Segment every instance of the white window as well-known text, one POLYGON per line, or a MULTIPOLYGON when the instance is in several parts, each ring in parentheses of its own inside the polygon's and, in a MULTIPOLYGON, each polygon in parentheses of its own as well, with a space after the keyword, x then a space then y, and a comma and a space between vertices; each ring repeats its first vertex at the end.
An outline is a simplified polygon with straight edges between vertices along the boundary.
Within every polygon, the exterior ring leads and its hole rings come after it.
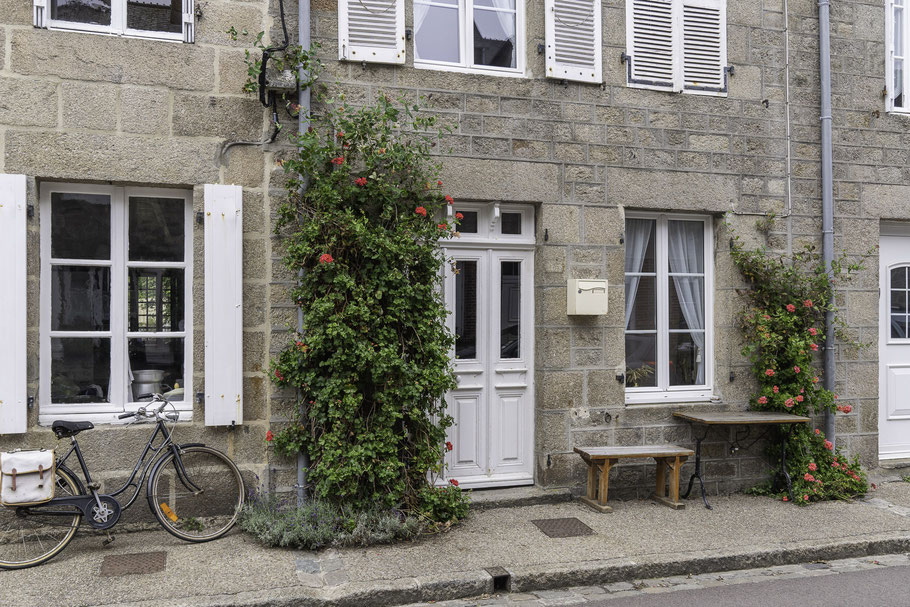
POLYGON ((524 75, 524 0, 414 0, 414 42, 416 67, 506 75, 524 75))
POLYGON ((887 53, 886 80, 888 107, 888 111, 905 112, 910 111, 910 107, 905 94, 908 84, 907 75, 904 64, 906 53, 905 33, 908 25, 908 12, 905 6, 905 0, 889 0, 886 15, 886 45, 887 53))
POLYGON ((97 33, 190 42, 194 42, 194 0, 33 0, 34 27, 92 32, 97 33))
POLYGON ((699 94, 726 95, 728 74, 732 71, 726 66, 726 0, 630 0, 627 4, 626 19, 627 51, 624 57, 627 68, 628 86, 699 94))
POLYGON ((41 253, 40 326, 40 423, 47 423, 60 416, 98 421, 113 421, 117 413, 137 408, 144 393, 165 392, 180 411, 192 412, 192 252, 191 191, 50 183, 42 186, 40 206, 41 253))
POLYGON ((626 402, 675 402, 710 399, 713 369, 712 288, 713 280, 711 230, 710 217, 627 213, 625 232, 625 304, 626 402))

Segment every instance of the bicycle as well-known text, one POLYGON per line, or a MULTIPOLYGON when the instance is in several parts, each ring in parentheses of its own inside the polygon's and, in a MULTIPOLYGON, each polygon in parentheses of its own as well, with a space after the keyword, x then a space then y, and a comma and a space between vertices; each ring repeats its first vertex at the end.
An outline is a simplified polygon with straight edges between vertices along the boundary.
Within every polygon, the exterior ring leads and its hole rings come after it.
MULTIPOLYGON (((222 537, 235 525, 245 496, 244 483, 239 469, 226 454, 200 443, 178 445, 173 442, 173 430, 179 415, 176 410, 164 411, 171 403, 160 394, 147 394, 139 399, 152 397, 152 404, 118 416, 119 420, 135 417, 134 423, 154 418, 155 428, 126 483, 111 494, 99 494, 100 483, 93 481, 75 436, 95 426, 90 422, 55 421, 51 427, 58 440, 71 438, 71 446, 66 455, 56 460, 55 498, 40 505, 0 507, 0 569, 19 569, 39 565, 59 554, 73 538, 83 518, 92 528, 108 531, 120 520, 121 514, 137 500, 147 475, 146 494, 149 507, 159 524, 172 535, 189 542, 206 542, 222 537), (85 485, 65 463, 74 452, 85 479, 85 485), (124 505, 116 498, 133 487, 134 491, 124 505), (159 434, 163 437, 157 447, 154 443, 159 434), (168 421, 175 423, 168 429, 168 421)), ((108 534, 107 544, 114 539, 108 534)))

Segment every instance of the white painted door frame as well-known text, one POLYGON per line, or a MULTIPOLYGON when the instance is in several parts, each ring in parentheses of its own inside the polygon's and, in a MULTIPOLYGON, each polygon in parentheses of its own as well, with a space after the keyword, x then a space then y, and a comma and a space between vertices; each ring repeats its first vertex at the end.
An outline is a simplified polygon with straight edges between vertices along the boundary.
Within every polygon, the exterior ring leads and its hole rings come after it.
POLYGON ((910 353, 910 301, 910 224, 883 223, 881 227, 880 248, 879 361, 879 460, 910 458, 910 353))

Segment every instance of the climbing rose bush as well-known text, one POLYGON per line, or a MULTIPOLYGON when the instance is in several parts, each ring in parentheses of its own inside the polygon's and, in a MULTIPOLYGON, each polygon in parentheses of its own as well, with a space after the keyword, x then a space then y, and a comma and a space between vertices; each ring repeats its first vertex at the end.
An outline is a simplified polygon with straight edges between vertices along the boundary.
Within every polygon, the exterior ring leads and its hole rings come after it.
MULTIPOLYGON (((859 264, 846 264, 843 258, 834 262, 829 276, 812 248, 796 253, 790 258, 772 256, 763 250, 744 250, 737 236, 732 241, 731 256, 751 287, 743 293, 748 303, 741 317, 741 326, 746 344, 742 352, 751 362, 758 387, 749 404, 753 410, 775 411, 808 416, 828 411, 849 414, 852 410, 852 405, 837 405, 837 395, 821 387, 820 352, 824 344, 823 322, 826 310, 836 310, 832 297, 834 285, 840 280, 848 280, 863 267, 859 264)), ((867 492, 867 479, 856 458, 848 458, 827 439, 822 431, 805 424, 796 424, 787 446, 787 469, 792 479, 794 500, 803 505, 813 501, 849 498, 867 492)), ((769 445, 769 453, 779 469, 779 448, 769 445)), ((757 488, 758 493, 772 493, 771 485, 757 488)), ((786 493, 778 493, 784 500, 788 500, 786 493)))
POLYGON ((282 163, 287 174, 288 201, 278 209, 277 233, 281 236, 288 270, 300 279, 290 295, 303 312, 303 331, 294 330, 271 366, 273 382, 297 394, 306 411, 273 437, 276 452, 290 456, 302 451, 310 456, 309 478, 319 500, 363 510, 382 506, 449 520, 465 516, 466 498, 454 485, 438 488, 428 480, 441 474, 447 428, 452 424, 443 396, 455 386, 449 355, 454 339, 445 326, 446 310, 441 295, 441 279, 447 266, 439 242, 454 236, 458 221, 447 214, 452 198, 445 193, 429 154, 438 137, 433 117, 421 117, 416 106, 398 107, 382 95, 374 105, 354 109, 340 100, 325 100, 310 129, 294 138, 300 153, 282 163))

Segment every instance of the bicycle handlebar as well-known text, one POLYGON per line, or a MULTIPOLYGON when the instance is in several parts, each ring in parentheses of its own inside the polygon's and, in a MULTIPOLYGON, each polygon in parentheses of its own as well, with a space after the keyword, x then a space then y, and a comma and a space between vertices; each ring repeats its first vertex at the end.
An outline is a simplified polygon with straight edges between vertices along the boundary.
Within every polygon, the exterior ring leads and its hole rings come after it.
POLYGON ((124 419, 135 416, 137 414, 133 413, 123 413, 125 414, 118 415, 118 419, 124 419))

